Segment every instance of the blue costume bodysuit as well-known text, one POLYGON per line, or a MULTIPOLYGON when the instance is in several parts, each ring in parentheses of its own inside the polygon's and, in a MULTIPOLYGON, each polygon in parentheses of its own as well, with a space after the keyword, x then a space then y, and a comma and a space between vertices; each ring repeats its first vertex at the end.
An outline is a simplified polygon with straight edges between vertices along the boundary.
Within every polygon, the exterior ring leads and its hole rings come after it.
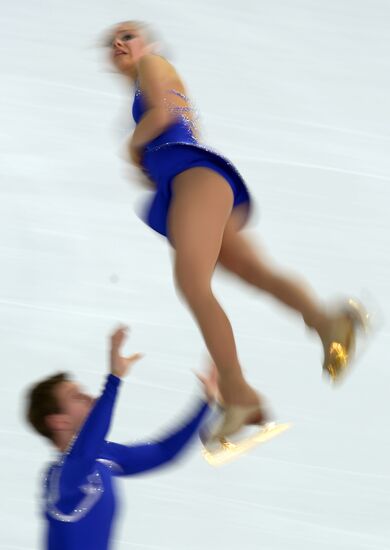
MULTIPOLYGON (((175 114, 176 120, 161 134, 146 145, 142 160, 143 169, 146 174, 157 186, 152 201, 147 207, 144 216, 144 221, 152 228, 164 236, 168 235, 167 218, 172 194, 171 185, 173 178, 185 170, 195 167, 206 167, 222 175, 233 190, 234 198, 234 207, 245 204, 249 214, 250 197, 243 178, 231 162, 220 154, 199 142, 195 137, 193 117, 193 109, 187 97, 175 90, 167 90, 166 107, 175 114), (171 95, 177 96, 186 102, 186 106, 177 106, 168 100, 171 95)), ((134 121, 138 124, 146 110, 145 101, 139 88, 136 88, 132 111, 134 121)))
POLYGON ((184 425, 170 435, 154 443, 132 445, 128 446, 104 440, 109 428, 120 379, 109 374, 104 390, 91 411, 81 430, 68 451, 60 456, 58 461, 50 465, 45 476, 44 491, 44 514, 47 520, 46 550, 108 550, 110 546, 110 536, 116 509, 116 500, 113 476, 130 476, 154 469, 173 460, 198 432, 201 423, 208 409, 208 405, 202 399, 194 416, 184 425))

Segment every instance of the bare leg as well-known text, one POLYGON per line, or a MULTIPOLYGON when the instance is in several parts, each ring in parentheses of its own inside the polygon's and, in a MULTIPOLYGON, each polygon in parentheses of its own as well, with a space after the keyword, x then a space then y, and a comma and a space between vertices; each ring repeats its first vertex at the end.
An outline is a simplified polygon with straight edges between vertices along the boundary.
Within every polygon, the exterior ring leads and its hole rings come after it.
POLYGON ((227 404, 249 405, 258 403, 257 395, 244 380, 238 358, 232 327, 225 313, 212 292, 211 281, 220 252, 225 226, 231 214, 233 202, 233 194, 231 189, 220 175, 206 168, 196 167, 179 174, 173 181, 173 197, 168 219, 169 235, 175 250, 174 267, 175 278, 179 289, 195 316, 210 354, 216 364, 220 378, 219 383, 221 394, 227 404))
POLYGON ((308 327, 312 328, 320 334, 326 329, 329 320, 323 307, 305 283, 293 276, 281 272, 273 267, 270 261, 264 259, 263 255, 259 253, 259 247, 254 245, 246 234, 238 231, 241 224, 241 213, 237 208, 232 214, 225 228, 218 262, 226 269, 251 285, 270 294, 284 304, 300 313, 308 327))

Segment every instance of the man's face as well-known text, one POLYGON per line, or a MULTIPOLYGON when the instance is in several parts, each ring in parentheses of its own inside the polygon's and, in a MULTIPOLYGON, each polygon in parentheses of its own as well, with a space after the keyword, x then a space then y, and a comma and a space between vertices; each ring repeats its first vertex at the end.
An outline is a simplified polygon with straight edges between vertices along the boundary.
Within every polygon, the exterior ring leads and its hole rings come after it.
POLYGON ((91 410, 92 406, 94 405, 95 399, 83 391, 77 383, 70 381, 66 381, 59 383, 55 389, 55 393, 61 412, 58 418, 59 422, 55 424, 54 429, 61 429, 73 431, 77 433, 82 426, 91 410))

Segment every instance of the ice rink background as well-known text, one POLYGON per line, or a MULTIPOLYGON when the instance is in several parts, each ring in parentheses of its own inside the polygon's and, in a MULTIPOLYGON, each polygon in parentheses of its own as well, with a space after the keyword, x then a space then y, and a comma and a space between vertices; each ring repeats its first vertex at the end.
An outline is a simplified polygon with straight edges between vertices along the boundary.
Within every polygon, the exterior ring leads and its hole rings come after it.
POLYGON ((122 387, 110 438, 123 442, 150 437, 178 422, 198 390, 192 370, 202 366, 204 348, 194 322, 174 291, 168 245, 139 221, 133 210, 145 194, 135 185, 136 173, 120 156, 131 129, 130 92, 105 61, 105 51, 95 47, 100 31, 122 19, 145 19, 161 30, 201 115, 205 140, 232 159, 246 178, 259 209, 251 228, 277 262, 302 274, 325 300, 344 293, 367 296, 382 307, 383 326, 347 383, 335 392, 321 381, 319 342, 308 336, 299 318, 236 281, 219 275, 214 286, 232 320, 243 365, 252 383, 268 396, 277 417, 295 423, 290 432, 231 465, 215 471, 203 461, 196 446, 180 464, 157 473, 119 482, 124 508, 115 536, 115 549, 198 550, 385 550, 390 548, 389 395, 388 327, 390 264, 390 139, 389 2, 384 0, 182 1, 22 0, 3 4, 1 25, 0 224, 0 325, 2 382, 0 388, 0 548, 6 550, 39 550, 43 531, 39 510, 40 474, 53 451, 27 428, 23 420, 24 389, 41 377, 58 370, 71 371, 90 391, 99 392, 106 372, 108 332, 121 320, 133 327, 128 350, 147 354, 122 387))

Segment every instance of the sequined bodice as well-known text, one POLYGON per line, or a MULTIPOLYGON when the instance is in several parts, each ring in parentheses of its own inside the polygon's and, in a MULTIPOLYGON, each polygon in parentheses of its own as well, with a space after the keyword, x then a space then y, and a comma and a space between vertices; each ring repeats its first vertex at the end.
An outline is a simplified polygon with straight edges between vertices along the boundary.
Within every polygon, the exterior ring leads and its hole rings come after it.
MULTIPOLYGON (((243 179, 235 167, 229 160, 207 144, 200 141, 198 127, 198 119, 197 114, 193 106, 186 96, 177 90, 165 86, 165 107, 176 116, 169 117, 170 121, 161 134, 145 144, 142 151, 140 168, 149 181, 154 187, 154 191, 144 208, 141 217, 150 227, 162 235, 169 238, 169 211, 172 199, 172 183, 177 175, 193 168, 202 167, 210 170, 220 175, 231 187, 234 197, 234 207, 240 204, 249 204, 250 198, 243 179)), ((148 105, 140 89, 136 90, 132 112, 136 124, 141 123, 135 137, 141 137, 143 123, 147 124, 147 119, 151 120, 146 113, 148 105), (140 120, 145 115, 144 123, 140 120)), ((156 133, 151 128, 151 136, 156 133)), ((245 212, 250 211, 245 207, 245 212)))
MULTIPOLYGON (((197 112, 187 96, 176 90, 171 89, 167 91, 164 101, 168 110, 176 115, 176 121, 166 130, 159 136, 153 140, 146 146, 146 150, 149 150, 164 143, 174 142, 197 143, 197 112), (172 95, 177 97, 184 101, 186 105, 179 105, 172 100, 172 95)), ((141 90, 137 88, 134 98, 132 110, 134 121, 138 124, 146 110, 145 102, 141 90)))

